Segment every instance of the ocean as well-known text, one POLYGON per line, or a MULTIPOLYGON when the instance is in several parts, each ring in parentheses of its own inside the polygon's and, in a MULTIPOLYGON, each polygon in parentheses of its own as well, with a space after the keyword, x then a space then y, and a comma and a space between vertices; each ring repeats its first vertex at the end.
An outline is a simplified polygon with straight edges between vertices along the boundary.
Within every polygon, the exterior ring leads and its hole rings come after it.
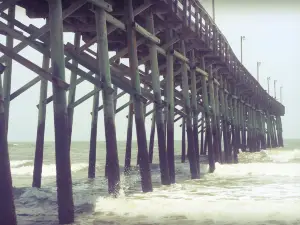
MULTIPOLYGON (((76 220, 74 224, 79 225, 113 225, 117 224, 126 225, 174 224, 191 225, 208 225, 212 224, 223 225, 269 225, 300 224, 300 140, 286 140, 284 149, 271 149, 255 153, 239 153, 239 164, 225 165, 217 164, 215 173, 211 174, 207 173, 207 165, 201 165, 201 180, 190 180, 189 163, 180 163, 181 141, 175 143, 176 156, 176 184, 169 186, 161 186, 158 162, 158 150, 156 145, 154 149, 154 159, 152 169, 153 192, 144 194, 141 190, 139 173, 136 169, 130 176, 121 175, 121 195, 117 198, 111 198, 107 193, 107 183, 104 176, 105 154, 105 142, 99 142, 97 146, 97 158, 96 179, 92 180, 87 179, 89 142, 73 142, 71 148, 73 191, 76 220)), ((56 197, 54 143, 47 142, 45 146, 42 185, 41 189, 31 188, 35 143, 9 143, 9 149, 13 182, 15 203, 19 225, 40 224, 54 225, 58 223, 56 197)), ((123 172, 125 149, 125 142, 119 142, 118 146, 120 167, 123 172)), ((132 165, 136 164, 137 145, 133 143, 132 165)))

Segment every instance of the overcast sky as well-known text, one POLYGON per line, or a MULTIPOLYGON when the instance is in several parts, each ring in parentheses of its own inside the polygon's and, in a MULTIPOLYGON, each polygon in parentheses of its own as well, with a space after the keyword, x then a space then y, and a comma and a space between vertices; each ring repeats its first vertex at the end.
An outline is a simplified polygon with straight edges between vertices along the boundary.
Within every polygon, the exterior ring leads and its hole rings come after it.
MULTIPOLYGON (((216 0, 216 22, 221 30, 224 34, 238 57, 240 57, 240 35, 245 36, 243 61, 247 69, 256 77, 256 65, 257 61, 261 61, 260 74, 260 81, 264 88, 267 89, 267 77, 271 75, 271 81, 270 90, 272 95, 274 94, 273 83, 274 79, 278 80, 277 85, 277 95, 279 98, 279 87, 283 85, 283 102, 286 107, 286 114, 283 120, 284 138, 300 138, 300 132, 298 132, 300 125, 300 120, 296 118, 299 114, 300 84, 299 71, 298 67, 300 56, 300 4, 296 1, 287 1, 265 0, 264 2, 252 0, 237 1, 231 0, 216 0)), ((36 105, 39 100, 39 83, 32 88, 11 102, 9 130, 9 141, 35 141, 36 137, 37 118, 38 112, 36 105)), ((76 108, 74 117, 73 136, 73 141, 85 141, 89 140, 91 119, 92 97, 89 100, 76 108)), ((37 75, 14 61, 13 67, 12 82, 12 92, 16 90, 37 75)), ((118 140, 126 140, 127 122, 126 116, 129 109, 125 109, 116 116, 117 136, 118 140)), ((53 104, 48 104, 47 110, 45 141, 54 141, 53 110, 53 104)), ((42 55, 28 47, 20 53, 41 66, 42 61, 42 55)), ((28 25, 31 23, 38 27, 44 24, 44 20, 29 20, 25 15, 24 9, 17 9, 17 19, 28 25)), ((88 92, 94 87, 87 82, 78 85, 76 96, 77 100, 88 92)), ((98 140, 104 140, 103 114, 100 112, 99 117, 98 140)), ((210 14, 211 12, 211 0, 203 0, 202 3, 210 14)), ((177 122, 175 133, 175 139, 181 139, 181 133, 177 122)), ((65 42, 73 42, 73 34, 64 34, 65 42)), ((128 101, 128 95, 118 100, 118 106, 122 105, 128 101)), ((151 122, 149 117, 146 121, 147 136, 149 137, 151 122)), ((52 86, 49 84, 48 95, 50 97, 52 90, 52 86)), ((3 45, 5 41, 3 36, 0 36, 0 41, 3 45)), ((69 83, 69 71, 66 71, 66 78, 69 83)), ((136 137, 134 128, 134 138, 136 137)), ((148 111, 152 108, 148 107, 148 111)))

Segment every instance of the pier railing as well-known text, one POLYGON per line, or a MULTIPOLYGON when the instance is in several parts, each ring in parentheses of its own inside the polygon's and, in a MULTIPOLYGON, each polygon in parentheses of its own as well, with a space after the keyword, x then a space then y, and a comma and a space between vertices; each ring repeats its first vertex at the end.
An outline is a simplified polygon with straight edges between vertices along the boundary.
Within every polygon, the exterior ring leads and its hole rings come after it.
POLYGON ((183 22, 184 26, 189 28, 195 33, 198 39, 204 42, 207 47, 211 50, 214 56, 219 57, 218 60, 225 64, 229 71, 228 75, 233 75, 235 80, 237 84, 243 83, 251 89, 251 92, 258 96, 264 100, 265 100, 264 105, 268 107, 268 111, 270 107, 274 109, 274 112, 280 112, 281 115, 284 115, 285 111, 284 106, 278 101, 268 94, 265 90, 238 59, 233 51, 226 38, 219 29, 216 24, 198 0, 161 0, 167 3, 171 11, 177 15, 183 22))

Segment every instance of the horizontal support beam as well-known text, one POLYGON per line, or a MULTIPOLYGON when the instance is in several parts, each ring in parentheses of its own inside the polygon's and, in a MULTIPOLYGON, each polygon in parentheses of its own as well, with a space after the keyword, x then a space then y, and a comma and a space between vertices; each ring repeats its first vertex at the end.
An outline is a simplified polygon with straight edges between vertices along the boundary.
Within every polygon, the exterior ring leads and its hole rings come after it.
MULTIPOLYGON (((126 94, 127 93, 123 91, 117 95, 114 99, 115 100, 116 100, 126 94)), ((104 105, 100 105, 102 106, 99 106, 97 110, 99 111, 103 109, 104 107, 104 105)), ((92 111, 90 114, 92 115, 92 111)))
POLYGON ((11 58, 29 69, 36 73, 45 79, 51 82, 55 85, 65 90, 67 90, 69 86, 66 82, 56 77, 52 76, 52 74, 48 72, 43 69, 25 58, 20 55, 16 53, 12 50, 1 44, 0 45, 0 51, 4 54, 10 58, 11 58))
MULTIPOLYGON (((45 101, 45 104, 48 104, 52 102, 53 100, 53 95, 49 96, 45 101)), ((85 80, 81 77, 77 79, 75 85, 78 85, 84 81, 85 80)), ((35 106, 38 108, 39 110, 39 104, 35 106)), ((69 85, 68 92, 70 88, 70 87, 69 85)))
POLYGON ((115 26, 120 29, 124 31, 126 31, 126 28, 125 24, 121 21, 117 19, 108 13, 106 13, 106 19, 107 21, 115 26))
POLYGON ((41 81, 42 78, 39 76, 37 77, 36 77, 30 81, 14 92, 10 95, 10 101, 11 101, 22 94, 23 93, 30 88, 36 84, 40 81, 41 81))
POLYGON ((213 80, 216 85, 220 86, 220 84, 217 79, 214 78, 213 80))
MULTIPOLYGON (((86 4, 86 0, 77 0, 73 2, 67 9, 63 10, 62 14, 62 18, 65 19, 75 11, 80 8, 85 4, 86 4)), ((33 33, 27 38, 26 39, 30 41, 32 41, 44 35, 45 33, 50 31, 50 27, 49 24, 45 24, 47 25, 42 26, 39 30, 33 33)), ((28 44, 22 41, 14 47, 12 51, 15 53, 17 53, 24 49, 24 48, 28 46, 28 44)), ((8 56, 4 55, 5 56, 0 57, 0 63, 6 61, 8 56)))
POLYGON ((72 104, 71 104, 67 107, 71 108, 74 108, 90 98, 90 97, 94 96, 94 95, 102 90, 103 89, 95 89, 97 90, 93 90, 89 92, 89 93, 77 100, 72 104))
POLYGON ((5 0, 7 1, 2 1, 2 3, 0 5, 0 12, 4 11, 10 7, 10 6, 14 5, 21 0, 5 0))
POLYGON ((154 35, 149 32, 144 28, 138 24, 139 23, 134 22, 133 26, 135 30, 149 40, 155 43, 156 44, 160 44, 160 39, 158 38, 154 35))
POLYGON ((116 113, 117 113, 121 111, 131 104, 133 101, 131 98, 128 102, 119 107, 116 111, 116 113))
POLYGON ((99 7, 103 9, 108 12, 112 12, 113 10, 112 5, 109 4, 103 0, 86 0, 90 3, 97 7, 99 7))
MULTIPOLYGON (((75 51, 74 47, 71 43, 67 43, 65 49, 65 54, 69 57, 73 59, 85 67, 97 74, 99 74, 99 70, 96 65, 97 65, 97 63, 96 59, 87 54, 83 52, 79 54, 75 51)), ((131 86, 128 79, 125 78, 120 76, 116 76, 116 73, 112 78, 112 83, 131 95, 134 95, 141 98, 142 101, 146 103, 148 99, 141 95, 138 95, 137 93, 131 86)), ((116 72, 117 69, 111 66, 111 72, 116 72)), ((118 70, 119 74, 123 72, 118 70)))

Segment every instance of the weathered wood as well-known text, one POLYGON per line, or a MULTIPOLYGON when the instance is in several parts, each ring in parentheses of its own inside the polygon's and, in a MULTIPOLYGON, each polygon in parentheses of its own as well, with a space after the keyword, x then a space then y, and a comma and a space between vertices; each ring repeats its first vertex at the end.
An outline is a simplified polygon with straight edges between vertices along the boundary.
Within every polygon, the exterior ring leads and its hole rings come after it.
POLYGON ((31 70, 38 74, 45 79, 46 79, 51 82, 57 86, 66 90, 69 86, 65 81, 61 80, 61 79, 51 75, 49 72, 47 72, 41 68, 24 57, 20 55, 15 53, 10 49, 1 44, 0 45, 0 51, 6 55, 10 56, 13 59, 26 67, 31 70))
MULTIPOLYGON (((5 113, 6 129, 8 129, 9 114, 10 102, 11 85, 12 75, 12 58, 7 58, 6 63, 5 61, 6 68, 3 75, 3 81, 4 107, 5 113)), ((12 36, 7 36, 6 41, 6 47, 10 49, 12 49, 14 44, 14 40, 12 36)), ((11 6, 8 10, 9 19, 14 19, 15 17, 15 6, 11 6)), ((15 28, 14 27, 13 22, 12 24, 9 20, 8 22, 8 27, 11 29, 15 28)))
MULTIPOLYGON (((160 169, 161 177, 161 181, 163 185, 169 185, 170 183, 169 168, 167 159, 166 146, 165 126, 163 110, 162 99, 160 87, 158 60, 156 44, 152 42, 149 49, 151 57, 151 71, 152 85, 154 96, 155 117, 156 121, 157 133, 158 140, 159 160, 160 169)), ((155 33, 154 32, 154 23, 153 14, 151 10, 150 10, 147 16, 147 26, 151 34, 155 33)))
POLYGON ((212 66, 209 66, 208 70, 209 70, 208 90, 209 96, 209 103, 211 107, 212 111, 211 121, 212 131, 212 144, 213 150, 212 148, 213 154, 213 156, 216 162, 219 162, 218 145, 217 127, 216 110, 215 97, 214 82, 212 71, 212 66))
MULTIPOLYGON (((191 107, 189 95, 188 75, 187 66, 185 62, 182 65, 182 76, 183 98, 185 102, 184 108, 187 115, 186 120, 187 133, 188 145, 189 158, 191 177, 193 179, 198 179, 200 178, 200 174, 198 173, 196 156, 195 149, 194 135, 193 134, 191 111, 191 107)), ((185 58, 185 54, 186 56, 185 42, 183 39, 181 42, 181 49, 185 58)))
POLYGON ((203 130, 204 125, 205 121, 204 123, 205 117, 204 119, 204 114, 202 111, 201 116, 201 118, 202 128, 200 132, 201 134, 200 149, 200 155, 204 155, 204 128, 203 130))
POLYGON ((278 116, 276 118, 277 125, 277 129, 278 137, 279 147, 284 147, 282 132, 282 125, 281 118, 282 117, 278 116))
MULTIPOLYGON (((131 167, 131 160, 132 140, 132 136, 133 118, 133 104, 132 102, 129 106, 128 120, 127 135, 126 145, 125 156, 125 163, 124 170, 125 174, 129 172, 131 167)), ((129 99, 132 100, 132 97, 129 99)))
MULTIPOLYGON (((171 183, 175 183, 175 163, 174 142, 174 106, 174 58, 172 54, 171 53, 173 49, 173 45, 170 45, 170 46, 167 52, 167 79, 166 83, 167 109, 167 127, 166 131, 167 143, 167 148, 168 162, 170 178, 171 183)), ((166 33, 168 42, 172 41, 173 35, 173 30, 171 29, 166 33)))
POLYGON ((182 140, 182 144, 181 149, 182 147, 181 156, 181 162, 184 163, 185 163, 186 155, 186 125, 185 118, 182 118, 182 137, 181 142, 182 140))
POLYGON ((115 108, 113 98, 114 100, 114 95, 109 91, 112 87, 110 67, 109 61, 108 50, 108 46, 107 31, 105 13, 104 9, 96 8, 95 13, 96 23, 98 51, 99 71, 101 72, 103 81, 103 91, 102 98, 103 96, 104 114, 104 122, 106 142, 107 163, 107 167, 108 189, 110 194, 118 195, 120 188, 120 179, 119 164, 116 133, 115 123, 114 108, 115 108))
MULTIPOLYGON (((59 222, 63 224, 74 223, 74 205, 73 200, 71 168, 70 155, 70 151, 68 127, 68 122, 66 102, 66 91, 58 86, 53 84, 53 104, 54 114, 55 136, 55 146, 56 168, 57 174, 56 178, 57 184, 57 189, 58 211, 59 222)), ((51 46, 51 58, 53 77, 60 79, 64 82, 65 76, 64 49, 63 43, 62 6, 61 0, 49 1, 49 22, 51 46)))
POLYGON ((193 132, 194 144, 196 159, 197 164, 198 174, 200 174, 200 163, 199 159, 200 155, 199 149, 198 126, 198 117, 197 100, 196 85, 197 83, 195 67, 196 69, 195 54, 194 49, 193 51, 192 49, 190 58, 191 64, 191 73, 190 71, 191 77, 191 97, 192 95, 191 101, 193 120, 193 132))
POLYGON ((150 133, 149 146, 149 163, 152 163, 153 161, 154 144, 155 134, 156 117, 155 110, 154 111, 152 114, 152 119, 150 120, 152 120, 150 133))
MULTIPOLYGON (((202 86, 203 96, 204 110, 206 129, 206 135, 205 142, 207 146, 208 150, 209 170, 210 173, 213 173, 215 169, 215 162, 213 148, 212 139, 212 135, 211 124, 209 116, 209 110, 208 95, 206 78, 203 75, 202 78, 202 86)), ((205 69, 205 66, 204 57, 202 57, 200 63, 202 68, 205 69)), ((206 153, 206 147, 204 147, 205 151, 206 153)))
MULTIPOLYGON (((41 80, 40 93, 40 97, 39 104, 40 106, 38 110, 39 110, 38 117, 38 123, 36 141, 36 145, 34 162, 33 179, 32 187, 36 187, 39 188, 41 187, 42 171, 43 160, 44 142, 45 126, 46 114, 46 105, 45 101, 47 97, 48 83, 48 81, 44 79, 41 80)), ((50 63, 50 59, 46 56, 44 54, 43 59, 43 63, 42 68, 47 71, 49 68, 50 63)))
MULTIPOLYGON (((88 178, 95 178, 96 164, 96 155, 97 141, 98 121, 98 116, 99 110, 98 112, 100 94, 98 90, 98 88, 95 84, 94 89, 95 93, 93 99, 92 113, 91 124, 90 142, 89 157, 88 178)), ((95 75, 95 79, 96 78, 100 80, 101 78, 99 73, 95 75)))
POLYGON ((0 5, 0 12, 4 11, 9 8, 9 7, 14 5, 19 1, 21 0, 8 0, 6 1, 2 1, 2 3, 0 5))
POLYGON ((134 19, 132 0, 127 0, 129 1, 124 1, 127 8, 127 37, 129 56, 129 61, 131 74, 132 78, 131 79, 132 85, 138 95, 133 95, 134 101, 135 121, 138 145, 139 157, 140 155, 139 162, 141 178, 141 183, 143 192, 149 192, 153 191, 152 186, 151 172, 150 170, 148 153, 147 148, 147 141, 145 127, 143 112, 142 102, 140 96, 141 92, 140 81, 140 77, 138 69, 138 61, 136 43, 136 33, 132 26, 134 19))
POLYGON ((222 75, 220 79, 221 89, 220 96, 221 102, 222 120, 223 137, 224 155, 224 161, 227 163, 229 163, 229 147, 228 132, 228 128, 229 124, 228 117, 227 98, 227 95, 224 90, 225 90, 225 86, 223 78, 222 79, 222 75))
MULTIPOLYGON (((81 7, 86 3, 86 0, 76 0, 75 2, 62 12, 62 20, 66 18, 75 11, 81 7)), ((47 32, 50 31, 50 25, 48 24, 46 24, 37 31, 29 36, 28 39, 29 40, 34 40, 40 37, 47 32)), ((24 42, 21 42, 12 49, 14 53, 17 53, 24 49, 26 46, 27 48, 27 43, 23 41, 24 42)), ((2 62, 8 58, 9 56, 7 55, 5 55, 0 58, 0 62, 2 62)))
MULTIPOLYGON (((2 82, 2 77, 3 69, 5 72, 5 67, 0 63, 1 68, 0 77, 0 200, 1 198, 0 205, 0 224, 7 224, 16 225, 17 223, 14 201, 12 185, 12 179, 11 175, 9 155, 7 137, 7 127, 8 121, 6 121, 7 115, 5 112, 9 111, 4 107, 8 107, 8 104, 5 104, 4 97, 2 82)), ((9 9, 10 16, 14 16, 14 7, 9 9)), ((4 2, 0 6, 3 6, 4 2)), ((11 71, 11 68, 8 69, 11 71)), ((8 85, 8 82, 5 83, 8 85)))
MULTIPOLYGON (((74 104, 75 100, 76 89, 77 73, 74 71, 71 72, 70 82, 70 86, 68 98, 68 105, 67 110, 68 114, 69 132, 69 138, 70 144, 71 146, 72 134, 73 119, 74 111, 74 107, 72 107, 72 104, 74 104)), ((75 50, 79 52, 81 37, 80 33, 75 33, 74 42, 75 50)), ((74 67, 78 67, 78 62, 77 62, 74 60, 72 60, 72 63, 74 67)))

